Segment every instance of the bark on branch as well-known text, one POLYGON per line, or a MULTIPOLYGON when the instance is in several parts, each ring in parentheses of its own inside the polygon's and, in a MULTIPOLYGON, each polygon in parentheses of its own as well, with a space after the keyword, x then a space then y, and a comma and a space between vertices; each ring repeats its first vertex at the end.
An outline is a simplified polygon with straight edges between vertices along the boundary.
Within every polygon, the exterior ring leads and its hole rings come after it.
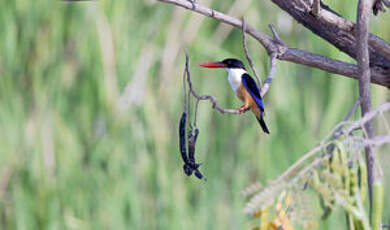
MULTIPOLYGON (((358 79, 358 69, 357 65, 352 64, 333 59, 320 55, 297 49, 292 48, 278 42, 270 36, 258 31, 248 24, 245 27, 245 32, 254 38, 266 49, 269 54, 275 53, 277 59, 304 65, 320 69, 328 72, 337 74, 356 79, 358 79)), ((200 4, 186 0, 157 0, 157 1, 176 5, 215 19, 238 28, 242 28, 242 21, 238 19, 209 8, 205 7, 200 4)), ((371 82, 377 84, 388 87, 390 87, 390 62, 382 56, 374 52, 374 63, 378 65, 372 65, 371 70, 371 82)), ((356 56, 356 45, 354 36, 347 33, 347 40, 348 44, 341 47, 344 47, 356 56)), ((318 20, 307 10, 304 15, 306 20, 310 20, 306 17, 310 17, 311 20, 318 20)), ((298 0, 292 0, 288 1, 285 1, 284 7, 295 7, 290 5, 290 2, 295 2, 298 0)), ((328 30, 329 25, 324 25, 324 21, 320 23, 326 27, 320 29, 328 30)), ((275 2, 283 2, 278 0, 272 0, 275 2)), ((323 7, 320 12, 324 12, 323 7)), ((326 36, 330 38, 330 37, 334 38, 334 36, 326 36)), ((315 29, 320 30, 316 26, 315 29)), ((342 42, 338 41, 337 44, 342 42)), ((331 34, 330 32, 325 34, 331 34)), ((286 11, 290 13, 287 9, 286 11)))
MULTIPOLYGON (((314 14, 315 7, 311 6, 307 0, 270 0, 288 13, 298 22, 339 49, 355 59, 357 58, 356 49, 355 28, 355 24, 348 20, 342 17, 333 10, 321 2, 318 15, 314 14)), ((390 74, 390 45, 382 39, 370 33, 368 36, 371 73, 374 68, 388 78, 387 79, 389 82, 390 74)))

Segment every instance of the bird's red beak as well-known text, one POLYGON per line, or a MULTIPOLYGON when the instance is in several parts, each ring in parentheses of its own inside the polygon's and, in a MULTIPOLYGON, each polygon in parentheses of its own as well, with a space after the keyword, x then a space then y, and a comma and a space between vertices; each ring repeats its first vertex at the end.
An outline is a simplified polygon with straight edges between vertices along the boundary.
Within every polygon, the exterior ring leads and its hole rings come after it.
POLYGON ((203 63, 200 63, 199 66, 207 68, 226 68, 227 66, 227 65, 221 62, 207 62, 203 63))

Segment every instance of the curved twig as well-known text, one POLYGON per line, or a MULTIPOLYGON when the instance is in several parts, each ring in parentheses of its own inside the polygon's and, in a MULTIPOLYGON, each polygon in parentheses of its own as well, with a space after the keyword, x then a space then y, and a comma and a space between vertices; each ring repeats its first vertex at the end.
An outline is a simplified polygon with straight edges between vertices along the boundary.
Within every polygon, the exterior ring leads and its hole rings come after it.
POLYGON ((270 70, 268 75, 261 90, 261 95, 262 97, 266 94, 273 79, 276 71, 276 55, 277 54, 274 53, 270 54, 270 70))
POLYGON ((246 24, 244 18, 242 18, 242 31, 243 37, 242 39, 243 43, 243 47, 246 58, 250 67, 252 71, 255 76, 255 77, 260 88, 262 88, 262 84, 259 76, 254 66, 252 59, 250 58, 247 46, 246 32, 245 34, 246 28, 246 24))
POLYGON ((218 104, 216 99, 214 96, 208 95, 201 95, 197 94, 192 85, 190 72, 189 69, 189 57, 187 53, 185 55, 186 57, 185 72, 187 76, 187 82, 189 86, 189 89, 192 95, 198 100, 209 100, 212 104, 212 108, 215 109, 221 113, 238 114, 240 114, 240 112, 235 109, 226 109, 222 107, 218 104))

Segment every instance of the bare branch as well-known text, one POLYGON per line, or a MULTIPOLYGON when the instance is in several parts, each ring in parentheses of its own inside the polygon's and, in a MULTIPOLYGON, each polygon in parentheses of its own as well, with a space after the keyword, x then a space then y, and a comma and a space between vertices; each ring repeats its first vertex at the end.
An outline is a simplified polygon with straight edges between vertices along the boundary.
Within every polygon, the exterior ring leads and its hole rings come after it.
POLYGON ((261 95, 262 97, 266 94, 273 79, 276 71, 276 55, 277 54, 273 53, 271 54, 270 55, 270 70, 268 75, 265 81, 264 80, 264 85, 261 90, 261 95))
MULTIPOLYGON (((320 11, 318 11, 318 15, 314 14, 318 19, 330 25, 335 26, 340 29, 352 35, 355 27, 355 24, 349 20, 342 17, 330 9, 328 8, 320 11)), ((376 51, 390 60, 390 44, 385 41, 377 36, 372 34, 369 34, 368 41, 369 41, 369 45, 376 51)), ((321 5, 320 0, 316 0, 320 3, 321 5)), ((378 0, 381 1, 383 0, 378 0)))
MULTIPOLYGON (((279 60, 283 60, 316 68, 332 73, 342 75, 356 79, 358 79, 358 69, 356 65, 336 60, 316 54, 284 46, 278 43, 268 35, 260 32, 247 24, 246 27, 246 33, 247 33, 258 41, 266 49, 268 53, 276 52, 277 56, 276 56, 279 60)), ((241 20, 203 6, 197 3, 191 2, 184 0, 159 0, 157 1, 176 5, 184 8, 204 15, 215 19, 238 28, 242 28, 242 24, 241 20)), ((389 69, 383 68, 380 66, 371 67, 371 76, 372 74, 371 82, 388 87, 390 87, 390 74, 389 69)), ((311 20, 317 19, 312 17, 311 20)), ((283 1, 287 3, 291 1, 283 1)), ((274 2, 279 0, 273 0, 274 2)), ((293 5, 288 7, 294 7, 293 5)), ((321 10, 322 13, 325 10, 321 10)), ((354 46, 353 50, 355 50, 354 46)), ((390 67, 390 60, 389 65, 390 67)))
POLYGON ((212 108, 217 110, 218 111, 223 114, 225 113, 234 114, 240 114, 240 112, 234 109, 226 109, 222 107, 218 104, 216 99, 214 96, 208 95, 201 95, 197 94, 193 87, 191 80, 191 78, 189 68, 189 57, 187 53, 186 54, 186 58, 185 73, 187 77, 187 83, 188 83, 191 94, 197 99, 200 100, 209 100, 212 104, 212 108))
MULTIPOLYGON (((350 35, 353 35, 354 27, 355 29, 355 24, 349 20, 344 18, 337 14, 333 11, 328 8, 329 9, 324 9, 320 11, 319 12, 317 16, 318 20, 320 20, 329 25, 331 25, 337 27, 337 28, 342 30, 350 35)), ((379 53, 385 57, 390 60, 390 44, 385 41, 377 36, 372 34, 369 34, 368 40, 370 45, 375 51, 379 53)))
MULTIPOLYGON (((261 90, 261 95, 262 97, 266 94, 273 79, 276 72, 276 63, 277 53, 275 52, 273 52, 269 54, 270 58, 270 68, 269 73, 267 77, 264 82, 264 85, 261 90)), ((285 45, 280 38, 277 33, 275 29, 272 24, 269 24, 269 27, 273 35, 273 38, 274 42, 284 47, 285 47, 285 45)))
MULTIPOLYGON (((342 17, 333 10, 321 2, 321 10, 318 16, 311 15, 312 7, 300 0, 270 0, 288 13, 298 22, 310 30, 353 58, 356 58, 356 41, 354 33, 354 24, 350 21, 342 17)), ((375 43, 377 46, 369 47, 371 71, 372 71, 374 65, 388 80, 390 77, 390 47, 388 43, 372 34, 369 34, 369 44, 371 45, 375 43)))
POLYGON ((246 28, 246 24, 244 18, 242 18, 242 29, 243 39, 242 37, 243 43, 243 47, 245 54, 247 60, 253 73, 255 76, 258 84, 260 88, 262 88, 262 84, 258 74, 254 66, 252 59, 250 58, 247 46, 246 33, 245 34, 246 28))
MULTIPOLYGON (((372 5, 372 0, 359 0, 358 6, 357 19, 357 29, 356 33, 357 47, 357 57, 359 73, 359 90, 362 112, 362 116, 370 112, 371 108, 371 103, 370 80, 371 76, 369 67, 370 63, 368 47, 368 40, 369 22, 370 12, 372 5)), ((376 179, 375 170, 375 156, 373 150, 370 146, 365 147, 366 155, 366 163, 367 165, 369 194, 370 204, 370 217, 372 214, 372 186, 376 179)), ((367 133, 368 139, 372 138, 374 134, 373 129, 373 122, 369 120, 364 126, 365 132, 367 133)))

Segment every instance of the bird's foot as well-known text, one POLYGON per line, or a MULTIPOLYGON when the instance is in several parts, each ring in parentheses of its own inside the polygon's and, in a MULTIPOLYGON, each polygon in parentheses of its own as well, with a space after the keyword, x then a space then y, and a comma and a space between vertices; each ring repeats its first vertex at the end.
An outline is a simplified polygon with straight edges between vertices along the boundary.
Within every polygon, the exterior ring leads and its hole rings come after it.
POLYGON ((249 107, 248 107, 244 105, 240 107, 236 110, 240 113, 241 113, 245 112, 249 110, 249 107))

